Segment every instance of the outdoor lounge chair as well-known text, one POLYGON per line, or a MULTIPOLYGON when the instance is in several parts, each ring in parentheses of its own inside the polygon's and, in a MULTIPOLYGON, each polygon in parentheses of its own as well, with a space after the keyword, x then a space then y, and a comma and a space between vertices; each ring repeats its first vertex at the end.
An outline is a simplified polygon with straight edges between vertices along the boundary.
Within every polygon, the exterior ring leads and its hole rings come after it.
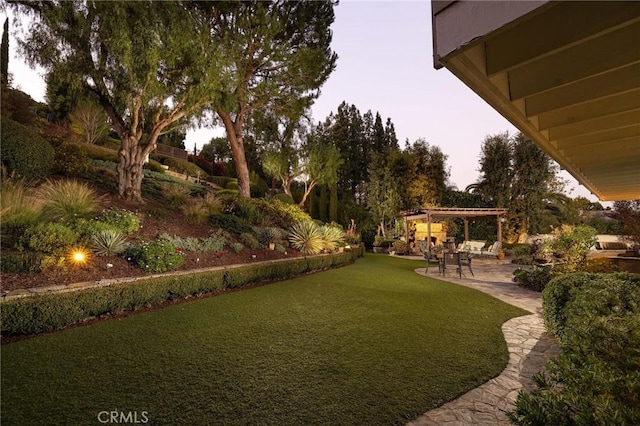
POLYGON ((498 253, 501 251, 502 247, 502 243, 498 241, 493 244, 486 250, 481 251, 480 255, 482 256, 493 257, 497 257, 498 253))

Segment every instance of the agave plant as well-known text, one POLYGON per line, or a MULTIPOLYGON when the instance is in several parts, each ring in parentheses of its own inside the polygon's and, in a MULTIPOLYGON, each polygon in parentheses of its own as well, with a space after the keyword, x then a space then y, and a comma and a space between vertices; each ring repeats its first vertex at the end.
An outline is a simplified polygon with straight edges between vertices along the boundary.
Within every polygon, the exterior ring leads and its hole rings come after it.
POLYGON ((274 243, 281 238, 280 233, 278 229, 273 227, 256 227, 255 230, 256 236, 261 245, 267 246, 271 243, 274 243))
POLYGON ((92 236, 91 241, 94 251, 97 255, 106 256, 119 254, 125 251, 128 245, 124 236, 121 232, 114 230, 108 229, 106 230, 101 230, 92 236))
POLYGON ((339 245, 345 241, 346 234, 342 229, 335 226, 326 225, 319 228, 321 236, 323 241, 324 249, 330 251, 335 251, 339 245))
POLYGON ((305 254, 316 254, 321 252, 324 247, 324 241, 317 225, 311 221, 302 221, 293 225, 290 231, 289 239, 291 247, 305 254))

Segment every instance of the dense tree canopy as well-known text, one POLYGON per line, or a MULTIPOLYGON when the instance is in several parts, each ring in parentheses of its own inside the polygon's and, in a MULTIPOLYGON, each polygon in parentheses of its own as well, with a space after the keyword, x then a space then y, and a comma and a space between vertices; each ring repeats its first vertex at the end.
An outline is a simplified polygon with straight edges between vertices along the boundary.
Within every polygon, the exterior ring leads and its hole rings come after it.
POLYGON ((249 172, 245 156, 244 137, 245 122, 252 112, 263 109, 269 109, 280 115, 296 115, 308 107, 319 94, 319 88, 326 80, 335 67, 337 56, 330 48, 332 34, 329 28, 334 19, 333 2, 327 1, 300 2, 280 1, 249 1, 245 2, 201 2, 198 6, 205 14, 209 24, 213 42, 224 49, 224 84, 217 89, 220 99, 212 106, 225 127, 236 169, 239 194, 244 197, 250 197, 249 172))
POLYGON ((28 1, 17 4, 20 9, 32 14, 34 21, 21 45, 27 59, 61 75, 66 75, 85 91, 93 94, 108 115, 121 140, 118 169, 118 192, 123 198, 141 200, 142 166, 147 155, 155 149, 158 137, 171 125, 184 117, 197 113, 214 99, 212 95, 220 89, 221 62, 217 59, 220 51, 210 39, 207 26, 203 26, 194 11, 177 2, 28 1))

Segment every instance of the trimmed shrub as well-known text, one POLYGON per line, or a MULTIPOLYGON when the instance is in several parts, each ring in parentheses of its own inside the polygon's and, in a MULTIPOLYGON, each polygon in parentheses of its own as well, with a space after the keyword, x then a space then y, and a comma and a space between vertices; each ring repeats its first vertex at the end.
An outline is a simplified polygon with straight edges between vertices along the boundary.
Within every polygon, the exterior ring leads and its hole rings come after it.
POLYGON ((73 180, 61 180, 59 181, 47 181, 37 189, 36 196, 43 202, 43 211, 46 217, 52 220, 64 220, 68 221, 80 217, 87 217, 96 211, 99 207, 100 197, 86 184, 73 180))
POLYGON ((98 216, 94 220, 104 223, 111 226, 119 231, 123 233, 131 233, 139 230, 141 226, 139 216, 135 213, 130 211, 117 209, 109 209, 104 211, 98 216))
POLYGON ((4 249, 0 255, 0 263, 1 271, 5 273, 27 273, 40 271, 40 265, 44 256, 42 253, 30 252, 9 252, 4 249))
POLYGON ((81 147, 76 144, 70 143, 63 143, 55 148, 55 153, 53 171, 59 174, 69 177, 83 176, 87 173, 91 165, 88 157, 85 151, 81 147))
POLYGON ((554 271, 552 267, 539 267, 530 271, 518 268, 513 273, 513 281, 517 283, 520 287, 539 292, 543 291, 548 283, 554 277, 554 271))
POLYGON ((221 215, 213 215, 209 217, 209 223, 212 227, 219 228, 223 229, 231 233, 236 234, 248 233, 252 231, 251 226, 244 220, 236 216, 229 214, 223 214, 221 215))
POLYGON ((231 246, 232 250, 236 253, 239 253, 243 250, 244 246, 243 244, 239 242, 234 242, 236 243, 232 243, 231 246))
POLYGON ((2 131, 0 137, 0 150, 2 153, 2 163, 10 174, 14 173, 18 176, 31 181, 37 181, 47 176, 52 168, 54 157, 54 150, 50 143, 45 140, 36 132, 14 121, 2 118, 1 123, 2 131))
POLYGON ((60 223, 47 222, 40 223, 31 227, 27 228, 23 237, 23 242, 26 247, 34 251, 50 254, 59 254, 72 245, 78 240, 77 234, 70 228, 60 223))
POLYGON ((256 250, 260 248, 260 243, 256 237, 252 234, 247 232, 240 234, 240 242, 249 248, 253 250, 256 250))
POLYGON ((144 164, 143 168, 150 171, 161 174, 165 174, 165 170, 161 163, 158 162, 150 159, 147 163, 144 164))
POLYGON ((304 221, 294 224, 290 231, 289 240, 292 247, 297 250, 305 254, 316 254, 321 252, 325 246, 322 235, 317 226, 313 221, 304 221))
POLYGON ((150 306, 171 300, 209 293, 226 288, 236 288, 248 284, 266 280, 282 279, 308 272, 320 270, 333 266, 348 264, 363 254, 363 250, 355 250, 350 252, 264 264, 242 266, 234 268, 191 274, 139 280, 134 283, 123 283, 96 289, 70 293, 49 294, 19 299, 3 303, 0 312, 2 336, 35 334, 57 330, 93 317, 150 306))
POLYGON ((131 246, 127 249, 126 254, 127 258, 134 262, 137 266, 144 270, 155 273, 160 272, 165 272, 179 268, 184 262, 184 258, 180 255, 172 244, 166 241, 159 241, 157 242, 144 242, 138 246, 131 246))
POLYGON ((104 231, 113 231, 122 233, 123 232, 112 225, 92 219, 79 218, 72 221, 67 224, 79 237, 79 241, 90 242, 91 238, 98 233, 104 231))
POLYGON ((201 176, 199 177, 204 178, 207 176, 207 173, 195 164, 181 159, 169 157, 165 161, 165 165, 169 166, 170 170, 193 177, 201 176))
POLYGON ((583 286, 587 285, 597 277, 595 274, 583 273, 573 273, 559 276, 551 280, 542 292, 543 300, 543 316, 546 327, 549 332, 557 336, 563 335, 567 318, 565 309, 568 303, 575 297, 575 293, 580 290, 583 286))
POLYGON ((556 292, 556 307, 564 305, 557 316, 562 324, 560 338, 561 354, 548 365, 548 374, 542 374, 534 377, 537 387, 529 393, 520 393, 516 401, 515 410, 508 414, 511 421, 517 425, 548 424, 568 425, 577 424, 640 424, 640 274, 589 274, 581 273, 558 278, 549 283, 547 290, 556 292))
POLYGON ((105 147, 94 145, 87 145, 85 144, 80 147, 86 154, 89 159, 115 163, 117 164, 119 160, 118 155, 117 149, 112 149, 105 147))

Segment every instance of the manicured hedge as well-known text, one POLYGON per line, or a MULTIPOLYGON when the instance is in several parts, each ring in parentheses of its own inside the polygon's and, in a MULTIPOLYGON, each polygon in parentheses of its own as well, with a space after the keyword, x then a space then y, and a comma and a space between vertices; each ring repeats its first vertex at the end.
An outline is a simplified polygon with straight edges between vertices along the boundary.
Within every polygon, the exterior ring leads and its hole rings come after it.
POLYGON ((167 300, 179 299, 226 289, 239 288, 256 282, 284 279, 307 272, 313 272, 335 266, 348 264, 364 253, 363 248, 355 248, 351 251, 315 257, 297 258, 290 261, 265 264, 247 265, 199 273, 144 279, 134 282, 117 284, 107 287, 76 292, 40 295, 2 303, 0 317, 2 321, 1 330, 3 336, 37 334, 61 329, 68 326, 100 315, 113 314, 159 304, 167 300))
POLYGON ((629 282, 636 286, 640 292, 640 275, 627 273, 604 274, 600 273, 574 273, 559 276, 551 280, 543 292, 543 314, 546 327, 549 332, 561 337, 564 333, 569 311, 577 308, 571 308, 571 304, 579 294, 586 292, 589 294, 599 291, 601 293, 593 295, 596 299, 605 297, 607 293, 607 288, 613 288, 613 286, 621 282, 629 282))
POLYGON ((48 175, 54 162, 54 150, 51 144, 40 136, 37 132, 12 120, 6 119, 1 119, 1 125, 2 129, 0 137, 0 150, 2 154, 2 163, 7 169, 8 173, 14 173, 20 177, 32 181, 36 181, 45 177, 48 175))
POLYGON ((521 392, 516 401, 516 407, 509 415, 510 420, 517 425, 547 424, 552 425, 640 425, 640 274, 621 273, 611 274, 575 273, 562 276, 551 280, 543 293, 543 305, 545 321, 548 329, 559 337, 561 353, 549 362, 547 373, 533 377, 537 387, 530 392, 521 392))

